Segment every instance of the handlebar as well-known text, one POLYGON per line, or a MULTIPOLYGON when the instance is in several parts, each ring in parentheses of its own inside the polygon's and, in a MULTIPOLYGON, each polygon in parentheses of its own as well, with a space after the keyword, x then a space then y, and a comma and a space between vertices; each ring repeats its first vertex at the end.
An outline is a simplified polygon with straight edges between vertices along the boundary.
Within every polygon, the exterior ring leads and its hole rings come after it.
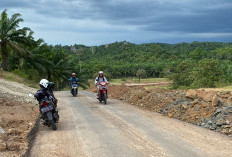
POLYGON ((110 83, 106 82, 101 82, 98 84, 102 85, 106 85, 110 83))

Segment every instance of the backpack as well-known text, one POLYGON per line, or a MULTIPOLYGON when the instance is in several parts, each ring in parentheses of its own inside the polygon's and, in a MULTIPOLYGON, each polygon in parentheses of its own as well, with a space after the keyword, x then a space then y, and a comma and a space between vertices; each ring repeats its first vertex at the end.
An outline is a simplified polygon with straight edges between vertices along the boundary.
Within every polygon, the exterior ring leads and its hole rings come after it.
MULTIPOLYGON (((99 82, 99 75, 96 80, 99 82)), ((105 82, 105 77, 103 77, 103 81, 105 82)))

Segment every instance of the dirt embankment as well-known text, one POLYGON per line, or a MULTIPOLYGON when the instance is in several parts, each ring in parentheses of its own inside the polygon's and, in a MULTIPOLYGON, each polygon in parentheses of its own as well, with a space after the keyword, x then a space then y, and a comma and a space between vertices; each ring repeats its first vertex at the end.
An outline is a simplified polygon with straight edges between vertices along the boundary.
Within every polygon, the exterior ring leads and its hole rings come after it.
POLYGON ((29 139, 28 135, 34 126, 38 117, 38 106, 35 105, 37 102, 28 97, 29 93, 35 92, 35 89, 26 86, 15 82, 11 82, 0 78, 0 157, 17 156, 21 156, 27 151, 29 139))
MULTIPOLYGON (((119 85, 121 86, 113 85, 109 85, 109 93, 110 97, 126 101, 133 105, 139 106, 141 108, 153 111, 158 112, 171 118, 175 118, 216 131, 232 136, 232 92, 219 91, 214 89, 207 89, 187 90, 189 91, 181 90, 169 90, 158 88, 147 90, 142 87, 129 87, 125 85, 119 85)), ((91 91, 95 91, 93 88, 91 91)))

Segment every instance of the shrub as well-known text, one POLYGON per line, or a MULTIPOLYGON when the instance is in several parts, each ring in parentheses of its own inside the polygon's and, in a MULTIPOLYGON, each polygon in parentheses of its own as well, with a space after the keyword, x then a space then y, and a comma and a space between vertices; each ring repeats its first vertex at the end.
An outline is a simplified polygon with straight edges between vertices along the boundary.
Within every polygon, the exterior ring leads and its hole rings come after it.
POLYGON ((144 69, 140 69, 136 72, 136 76, 139 78, 139 82, 141 78, 145 78, 147 75, 145 70, 144 69))

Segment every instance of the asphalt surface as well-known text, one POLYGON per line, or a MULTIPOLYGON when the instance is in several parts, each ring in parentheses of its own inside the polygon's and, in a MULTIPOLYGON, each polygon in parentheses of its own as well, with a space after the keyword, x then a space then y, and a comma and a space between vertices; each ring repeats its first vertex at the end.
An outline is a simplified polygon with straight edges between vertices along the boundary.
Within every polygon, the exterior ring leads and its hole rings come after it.
POLYGON ((60 116, 60 122, 57 124, 58 130, 54 132, 51 128, 40 126, 39 131, 32 148, 30 157, 53 157, 57 156, 62 157, 81 157, 85 156, 98 157, 157 157, 163 156, 180 157, 201 157, 212 156, 219 157, 232 156, 232 149, 231 151, 232 142, 231 138, 212 131, 201 128, 197 126, 163 116, 157 113, 142 110, 138 108, 118 100, 109 99, 107 105, 100 104, 95 97, 93 93, 83 91, 76 97, 72 97, 69 92, 57 92, 55 94, 59 101, 58 108, 60 116))

